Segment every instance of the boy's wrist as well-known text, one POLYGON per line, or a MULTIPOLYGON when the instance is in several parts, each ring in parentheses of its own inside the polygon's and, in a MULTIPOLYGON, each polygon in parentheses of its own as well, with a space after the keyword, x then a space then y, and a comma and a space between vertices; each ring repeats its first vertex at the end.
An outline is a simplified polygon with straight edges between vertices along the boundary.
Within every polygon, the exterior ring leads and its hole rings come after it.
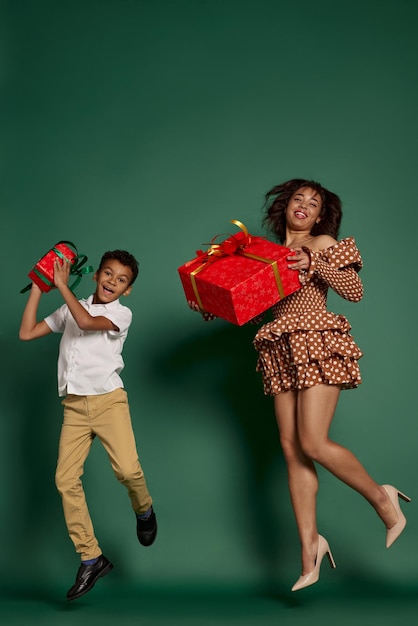
POLYGON ((39 286, 36 283, 32 282, 30 293, 31 296, 32 294, 32 297, 36 296, 40 298, 41 297, 43 293, 39 286))
POLYGON ((62 295, 66 292, 71 291, 67 283, 59 283, 55 285, 56 287, 62 295))

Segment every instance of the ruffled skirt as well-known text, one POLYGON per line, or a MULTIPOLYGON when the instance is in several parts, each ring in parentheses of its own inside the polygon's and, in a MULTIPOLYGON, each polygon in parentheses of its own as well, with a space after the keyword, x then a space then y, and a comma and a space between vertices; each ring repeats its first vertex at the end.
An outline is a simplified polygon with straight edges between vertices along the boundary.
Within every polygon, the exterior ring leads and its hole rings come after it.
POLYGON ((254 346, 259 354, 256 369, 262 373, 264 393, 272 396, 290 390, 297 390, 311 387, 320 384, 340 384, 342 389, 356 388, 361 382, 361 377, 358 361, 363 355, 350 334, 351 327, 347 319, 343 316, 321 310, 308 312, 301 315, 293 314, 285 315, 261 327, 254 338, 254 346))

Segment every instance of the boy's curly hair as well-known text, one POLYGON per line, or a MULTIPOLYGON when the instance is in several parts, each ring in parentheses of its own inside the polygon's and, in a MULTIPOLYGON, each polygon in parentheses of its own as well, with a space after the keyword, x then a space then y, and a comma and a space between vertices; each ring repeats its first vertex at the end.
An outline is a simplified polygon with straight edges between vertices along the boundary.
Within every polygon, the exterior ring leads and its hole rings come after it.
POLYGON ((297 190, 304 187, 308 187, 314 189, 320 195, 322 202, 320 214, 321 219, 319 223, 314 225, 311 234, 315 236, 322 234, 327 234, 337 239, 342 217, 342 204, 339 196, 323 187, 320 183, 312 180, 296 178, 298 179, 292 179, 274 187, 266 193, 264 206, 266 210, 266 214, 263 220, 263 224, 271 231, 272 231, 281 243, 285 240, 286 234, 286 217, 285 212, 291 198, 297 190))
POLYGON ((139 268, 138 266, 138 262, 133 255, 126 251, 122 250, 115 250, 111 251, 108 251, 104 253, 101 259, 98 271, 99 272, 108 260, 118 260, 121 264, 130 268, 132 272, 132 278, 130 282, 130 286, 134 283, 138 275, 139 268))

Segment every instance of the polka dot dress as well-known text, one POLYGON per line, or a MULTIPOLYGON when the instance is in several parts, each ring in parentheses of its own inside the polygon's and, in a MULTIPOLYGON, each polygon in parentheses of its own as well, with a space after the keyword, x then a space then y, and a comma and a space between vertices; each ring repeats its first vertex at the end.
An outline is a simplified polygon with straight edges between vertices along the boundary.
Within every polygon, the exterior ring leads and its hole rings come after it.
POLYGON ((330 287, 345 299, 356 302, 362 298, 363 288, 358 273, 362 266, 362 260, 353 238, 346 238, 329 248, 317 252, 304 248, 310 256, 310 266, 308 271, 300 274, 302 288, 282 300, 273 307, 274 320, 261 327, 255 336, 254 345, 259 354, 256 370, 262 373, 265 394, 273 396, 286 391, 307 388, 320 384, 338 384, 344 389, 357 387, 361 382, 358 360, 363 355, 350 334, 351 326, 344 316, 334 314, 326 310, 327 291, 330 287))

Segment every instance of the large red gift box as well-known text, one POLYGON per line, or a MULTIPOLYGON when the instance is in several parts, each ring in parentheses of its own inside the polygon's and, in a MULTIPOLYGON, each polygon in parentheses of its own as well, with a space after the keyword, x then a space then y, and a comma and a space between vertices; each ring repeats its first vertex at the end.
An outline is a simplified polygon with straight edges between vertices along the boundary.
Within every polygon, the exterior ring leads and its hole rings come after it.
POLYGON ((201 310, 211 313, 227 321, 240 326, 261 314, 286 296, 298 290, 301 286, 297 271, 287 268, 287 257, 291 253, 290 249, 258 236, 250 236, 243 223, 233 220, 243 230, 219 244, 212 244, 206 252, 198 251, 196 257, 178 268, 180 277, 187 300, 197 304, 201 310))

